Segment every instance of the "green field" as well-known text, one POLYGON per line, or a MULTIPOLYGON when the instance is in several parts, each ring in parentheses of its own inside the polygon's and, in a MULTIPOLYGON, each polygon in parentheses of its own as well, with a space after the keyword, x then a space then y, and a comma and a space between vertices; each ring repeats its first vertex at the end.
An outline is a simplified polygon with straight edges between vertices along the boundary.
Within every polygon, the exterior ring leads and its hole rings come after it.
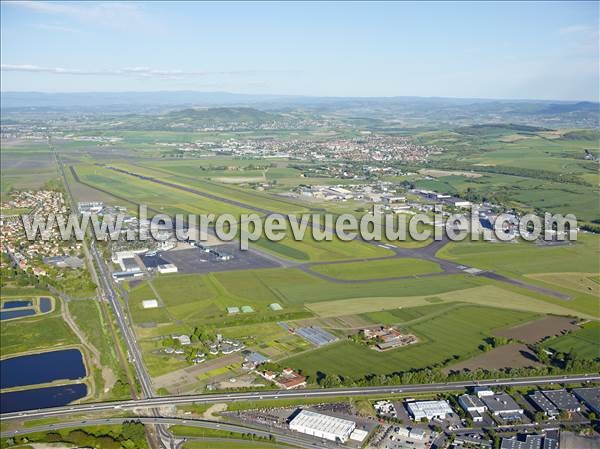
POLYGON ((554 338, 544 343, 545 346, 555 351, 568 353, 572 353, 577 358, 592 359, 596 359, 600 358, 600 322, 591 322, 584 325, 582 329, 571 332, 565 335, 554 338))
POLYGON ((429 273, 442 272, 441 268, 436 263, 420 259, 391 259, 389 260, 378 260, 367 262, 356 262, 333 264, 316 265, 311 267, 311 270, 337 279, 350 280, 381 279, 406 276, 415 276, 429 273))
POLYGON ((300 370, 314 379, 318 372, 340 375, 346 377, 363 377, 370 374, 386 374, 428 367, 447 362, 453 362, 473 356, 479 352, 478 346, 496 329, 513 326, 536 318, 537 314, 469 305, 451 310, 441 316, 436 317, 408 326, 408 331, 415 333, 421 341, 417 344, 384 352, 378 352, 360 344, 347 341, 332 344, 326 347, 286 359, 284 363, 300 370))

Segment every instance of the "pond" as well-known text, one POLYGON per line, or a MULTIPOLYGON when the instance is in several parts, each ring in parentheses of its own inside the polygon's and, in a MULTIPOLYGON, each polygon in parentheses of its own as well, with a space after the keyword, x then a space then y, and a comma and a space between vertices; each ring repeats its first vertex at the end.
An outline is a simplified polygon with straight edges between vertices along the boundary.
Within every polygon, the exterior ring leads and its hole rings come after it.
POLYGON ((40 300, 39 304, 41 313, 45 313, 50 311, 52 308, 52 303, 50 298, 46 297, 41 297, 40 300))
POLYGON ((2 305, 2 309, 10 309, 24 307, 31 307, 33 303, 32 302, 31 300, 12 300, 8 301, 5 301, 2 305))
POLYGON ((60 386, 56 386, 34 389, 10 392, 0 394, 0 413, 6 413, 63 406, 68 404, 87 395, 87 385, 82 383, 76 384, 60 386))
POLYGON ((34 309, 19 309, 17 310, 0 310, 0 321, 3 320, 7 320, 9 319, 22 317, 26 316, 35 315, 36 313, 34 309))
POLYGON ((32 385, 50 382, 58 380, 75 380, 84 378, 86 375, 86 371, 81 352, 77 349, 68 349, 21 356, 10 358, 0 361, 0 389, 32 385))

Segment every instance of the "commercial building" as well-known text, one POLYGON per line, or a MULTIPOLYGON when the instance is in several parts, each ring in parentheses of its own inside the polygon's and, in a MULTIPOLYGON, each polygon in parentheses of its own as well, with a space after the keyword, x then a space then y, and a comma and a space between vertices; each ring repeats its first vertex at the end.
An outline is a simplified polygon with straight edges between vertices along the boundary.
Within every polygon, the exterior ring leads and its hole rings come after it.
POLYGON ((356 423, 352 421, 313 412, 306 410, 302 410, 290 421, 289 426, 291 430, 332 441, 344 443, 349 439, 356 427, 356 423))
POLYGON ((558 416, 560 412, 552 402, 540 391, 536 391, 528 396, 529 400, 535 405, 535 407, 549 417, 554 417, 558 416))
POLYGON ((542 435, 520 435, 510 438, 503 438, 501 444, 500 449, 559 449, 559 444, 558 440, 542 435))
POLYGON ((600 387, 592 387, 590 388, 577 388, 573 390, 574 395, 580 400, 592 411, 598 415, 600 415, 600 387))
POLYGON ((178 273, 178 269, 176 265, 172 264, 161 264, 157 266, 157 271, 162 274, 174 273, 178 273))
POLYGON ((121 259, 119 263, 122 269, 122 271, 129 272, 136 272, 141 271, 141 269, 136 261, 133 257, 126 257, 121 259))
POLYGON ((406 405, 409 411, 414 420, 420 420, 424 418, 430 420, 435 418, 444 419, 448 416, 454 414, 452 409, 447 401, 442 400, 440 401, 424 401, 410 402, 406 405))
POLYGON ((465 411, 469 413, 472 418, 474 422, 480 422, 484 420, 482 414, 486 412, 486 407, 481 399, 473 395, 463 394, 458 398, 458 402, 465 411))
POLYGON ((574 395, 568 392, 564 388, 559 390, 547 390, 542 392, 556 407, 560 411, 573 412, 577 412, 581 410, 581 404, 574 395))
POLYGON ((489 396, 484 396, 481 398, 486 407, 492 414, 505 420, 519 420, 523 414, 523 409, 515 402, 513 398, 506 393, 499 393, 489 396))
POLYGON ((494 393, 490 388, 486 387, 476 387, 474 388, 473 389, 473 393, 479 398, 481 398, 485 396, 492 396, 495 394, 494 393))

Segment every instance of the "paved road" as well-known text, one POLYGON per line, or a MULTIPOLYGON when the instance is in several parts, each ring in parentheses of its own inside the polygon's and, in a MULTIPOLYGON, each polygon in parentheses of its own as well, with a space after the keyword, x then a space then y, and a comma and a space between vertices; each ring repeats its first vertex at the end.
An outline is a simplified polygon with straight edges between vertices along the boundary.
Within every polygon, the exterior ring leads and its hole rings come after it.
POLYGON ((81 404, 68 406, 9 413, 0 416, 0 422, 21 420, 25 418, 44 418, 68 415, 78 413, 86 413, 115 410, 127 410, 196 403, 208 403, 242 401, 255 401, 277 399, 356 396, 366 395, 408 393, 437 392, 459 390, 477 386, 488 386, 492 387, 522 385, 541 385, 559 383, 600 382, 600 375, 592 374, 584 375, 531 377, 527 378, 499 379, 475 381, 465 381, 445 383, 389 386, 319 389, 289 390, 282 391, 276 390, 267 390, 238 393, 222 393, 176 396, 156 397, 133 400, 81 404))
MULTIPOLYGON (((173 417, 152 417, 118 418, 114 418, 83 420, 37 426, 0 432, 0 438, 6 438, 29 433, 55 431, 59 429, 80 428, 92 426, 121 424, 126 421, 134 420, 149 425, 154 425, 158 427, 165 427, 169 425, 183 425, 187 426, 247 434, 253 434, 260 437, 268 438, 272 434, 278 442, 285 443, 308 449, 321 449, 325 447, 338 447, 334 445, 324 445, 312 438, 301 435, 292 435, 270 431, 263 430, 236 424, 207 420, 188 419, 173 417)), ((179 438, 180 441, 174 440, 175 445, 179 446, 183 438, 179 438)), ((219 439, 223 441, 233 441, 230 439, 219 439)), ((200 441, 206 441, 204 438, 200 441)))

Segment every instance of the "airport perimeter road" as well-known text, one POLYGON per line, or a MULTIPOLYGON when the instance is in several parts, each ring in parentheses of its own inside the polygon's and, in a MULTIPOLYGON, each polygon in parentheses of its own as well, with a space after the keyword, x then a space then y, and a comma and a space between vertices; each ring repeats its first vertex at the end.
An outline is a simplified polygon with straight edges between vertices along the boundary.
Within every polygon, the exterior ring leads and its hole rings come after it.
POLYGON ((498 379, 475 381, 466 381, 431 384, 343 388, 292 390, 280 391, 274 390, 237 393, 223 393, 177 396, 157 397, 133 400, 83 404, 68 406, 9 413, 0 416, 0 421, 15 421, 34 418, 44 418, 102 411, 139 409, 195 403, 208 403, 242 401, 259 401, 263 400, 326 397, 339 397, 373 395, 405 394, 450 391, 479 386, 497 387, 502 386, 532 386, 559 383, 569 383, 600 382, 600 374, 585 374, 581 375, 498 379))
MULTIPOLYGON (((338 447, 331 443, 331 446, 325 445, 316 439, 299 435, 292 435, 262 430, 235 424, 206 420, 200 420, 176 418, 156 417, 138 417, 130 418, 115 418, 84 420, 61 423, 50 424, 6 431, 0 433, 0 438, 8 438, 29 433, 55 431, 59 429, 82 428, 90 426, 111 425, 121 424, 124 422, 133 420, 148 425, 154 425, 158 427, 164 427, 168 425, 179 425, 247 434, 253 434, 259 437, 267 438, 271 435, 275 438, 276 442, 288 444, 307 449, 321 449, 329 447, 338 447)), ((223 441, 232 441, 232 439, 220 439, 223 441)), ((185 437, 178 438, 181 442, 185 437)), ((205 439, 199 438, 199 442, 205 439)), ((239 440, 242 441, 251 441, 249 440, 239 440)))

